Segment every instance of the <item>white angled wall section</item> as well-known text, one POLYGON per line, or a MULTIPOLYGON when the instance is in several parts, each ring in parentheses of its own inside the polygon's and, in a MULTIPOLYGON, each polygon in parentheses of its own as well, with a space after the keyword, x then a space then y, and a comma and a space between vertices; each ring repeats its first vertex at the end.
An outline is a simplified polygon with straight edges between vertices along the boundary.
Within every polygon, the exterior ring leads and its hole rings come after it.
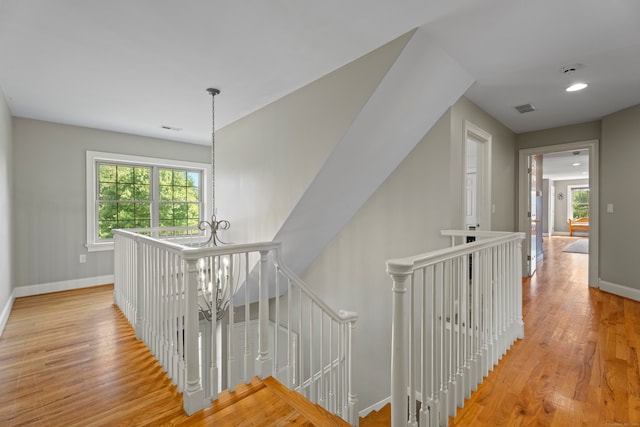
POLYGON ((313 260, 422 139, 437 121, 465 92, 474 81, 473 77, 441 49, 423 29, 418 29, 329 156, 327 160, 273 240, 283 242, 284 258, 294 271, 302 273, 313 260))

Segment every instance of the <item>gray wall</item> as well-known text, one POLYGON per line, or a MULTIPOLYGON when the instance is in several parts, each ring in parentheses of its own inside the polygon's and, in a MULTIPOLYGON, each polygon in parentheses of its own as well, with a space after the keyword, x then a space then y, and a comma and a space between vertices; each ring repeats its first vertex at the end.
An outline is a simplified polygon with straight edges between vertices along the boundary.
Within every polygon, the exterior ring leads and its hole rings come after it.
POLYGON ((494 201, 497 208, 492 220, 495 229, 514 231, 515 189, 515 135, 463 97, 447 112, 307 270, 303 278, 331 307, 356 311, 360 316, 356 328, 354 379, 362 410, 389 396, 390 384, 389 376, 391 332, 391 281, 385 271, 385 261, 390 258, 412 255, 447 246, 449 240, 439 236, 439 231, 448 228, 459 228, 462 224, 462 182, 463 170, 462 147, 463 120, 469 120, 493 135, 492 174, 494 201))
POLYGON ((561 127, 526 133, 518 134, 516 138, 518 150, 574 142, 592 140, 601 138, 601 121, 593 121, 581 124, 561 127))
POLYGON ((20 118, 13 118, 14 154, 14 229, 16 234, 15 245, 15 278, 17 286, 44 284, 113 274, 113 251, 86 253, 86 193, 85 154, 87 150, 102 151, 183 160, 209 162, 211 152, 208 147, 92 129, 20 118), (87 254, 86 264, 79 264, 79 254, 87 254))
POLYGON ((14 259, 11 248, 13 239, 12 218, 13 182, 12 173, 13 168, 12 155, 12 119, 2 90, 0 87, 0 314, 4 310, 9 300, 14 285, 13 262, 14 259))
POLYGON ((546 234, 550 234, 549 229, 549 215, 550 203, 554 203, 550 199, 550 181, 547 179, 543 179, 542 202, 542 206, 543 208, 541 222, 542 228, 542 232, 546 234))
MULTIPOLYGON (((637 167, 640 156, 640 105, 611 114, 599 121, 517 135, 517 147, 521 149, 596 139, 600 140, 600 190, 599 194, 600 204, 599 208, 600 220, 599 273, 601 281, 623 286, 640 291, 640 283, 635 267, 637 242, 640 238, 640 231, 628 225, 633 223, 636 215, 640 208, 640 200, 632 184, 637 181, 637 167), (607 203, 614 203, 614 213, 610 214, 606 213, 607 203)), ((560 230, 564 223, 556 223, 556 229, 560 230)), ((561 190, 556 187, 556 194, 561 190)))
POLYGON ((637 268, 638 260, 638 241, 640 241, 640 229, 634 226, 637 221, 640 210, 640 196, 636 186, 638 181, 638 162, 640 158, 640 104, 604 118, 602 122, 602 141, 600 153, 600 273, 602 280, 640 290, 640 281, 637 268), (609 202, 614 205, 614 213, 606 213, 606 207, 609 202))
MULTIPOLYGON (((515 213, 517 185, 516 175, 517 171, 517 159, 515 147, 515 134, 465 97, 461 97, 451 108, 451 161, 454 163, 450 171, 450 178, 452 182, 452 188, 463 188, 462 175, 457 170, 462 167, 462 147, 464 120, 469 121, 492 135, 491 172, 491 186, 492 202, 495 206, 495 211, 492 215, 491 229, 497 231, 515 231, 517 222, 515 213)), ((451 201, 454 209, 462 212, 462 201, 461 192, 455 191, 451 193, 451 201)))
POLYGON ((271 241, 290 214, 354 119, 403 49, 412 34, 407 34, 393 41, 225 127, 216 133, 217 159, 217 209, 221 218, 229 219, 232 225, 227 241, 242 242, 271 241))

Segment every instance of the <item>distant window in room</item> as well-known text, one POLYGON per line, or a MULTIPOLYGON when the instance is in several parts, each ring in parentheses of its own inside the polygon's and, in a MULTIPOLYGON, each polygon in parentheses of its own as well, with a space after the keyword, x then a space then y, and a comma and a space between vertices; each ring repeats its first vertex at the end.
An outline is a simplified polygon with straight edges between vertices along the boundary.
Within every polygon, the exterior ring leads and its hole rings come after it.
POLYGON ((570 187, 570 196, 569 200, 570 204, 569 210, 571 219, 575 219, 584 218, 589 216, 589 199, 590 191, 588 187, 570 187))
POLYGON ((210 167, 205 164, 87 151, 87 248, 91 251, 113 249, 113 228, 183 227, 196 226, 205 216, 205 192, 203 188, 209 174, 210 167))

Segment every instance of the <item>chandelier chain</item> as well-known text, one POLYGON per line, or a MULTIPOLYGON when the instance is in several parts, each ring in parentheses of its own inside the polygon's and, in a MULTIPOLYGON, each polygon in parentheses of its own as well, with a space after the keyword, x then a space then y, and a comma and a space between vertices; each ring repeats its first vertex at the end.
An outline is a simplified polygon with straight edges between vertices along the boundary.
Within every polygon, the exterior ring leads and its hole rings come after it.
POLYGON ((217 235, 218 230, 227 230, 231 227, 229 221, 225 220, 218 221, 216 217, 215 188, 215 96, 221 92, 217 89, 213 88, 208 88, 207 90, 212 97, 212 122, 211 139, 212 143, 211 148, 211 164, 212 168, 211 179, 211 197, 212 215, 210 221, 203 220, 198 224, 198 228, 203 231, 210 230, 210 234, 209 239, 202 244, 204 245, 211 243, 216 246, 220 243, 225 244, 217 235))

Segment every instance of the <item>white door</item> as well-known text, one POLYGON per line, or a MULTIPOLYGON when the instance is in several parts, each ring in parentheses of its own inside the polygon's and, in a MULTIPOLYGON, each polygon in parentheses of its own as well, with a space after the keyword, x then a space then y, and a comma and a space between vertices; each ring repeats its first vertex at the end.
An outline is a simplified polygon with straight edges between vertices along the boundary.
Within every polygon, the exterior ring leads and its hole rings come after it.
POLYGON ((476 229, 479 225, 478 211, 477 206, 478 187, 477 178, 477 172, 467 172, 466 177, 465 191, 466 193, 466 200, 465 229, 470 230, 476 229))
POLYGON ((464 142, 464 190, 463 205, 465 230, 491 230, 491 214, 490 210, 491 202, 490 158, 491 142, 491 135, 469 122, 465 121, 464 142))
POLYGON ((530 244, 528 248, 528 267, 529 275, 533 275, 535 271, 537 262, 542 260, 542 226, 541 222, 542 216, 542 154, 529 157, 529 208, 528 215, 530 219, 530 244))

